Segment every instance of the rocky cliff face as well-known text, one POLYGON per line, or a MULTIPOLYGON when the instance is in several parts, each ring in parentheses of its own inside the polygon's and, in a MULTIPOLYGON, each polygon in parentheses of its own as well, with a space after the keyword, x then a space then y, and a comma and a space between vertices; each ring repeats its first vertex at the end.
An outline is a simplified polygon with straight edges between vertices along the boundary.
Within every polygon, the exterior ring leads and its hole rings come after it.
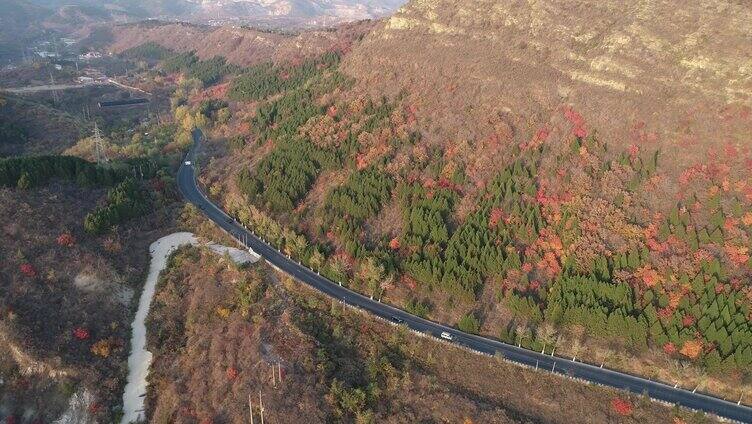
POLYGON ((374 93, 406 91, 420 112, 429 135, 439 138, 480 138, 497 130, 495 123, 505 121, 515 136, 528 137, 535 128, 544 125, 562 105, 571 105, 585 116, 589 124, 604 136, 621 144, 636 142, 673 143, 683 147, 721 138, 740 143, 749 128, 752 82, 752 10, 736 1, 703 0, 689 3, 675 0, 625 2, 617 0, 547 0, 543 1, 487 0, 458 1, 440 0, 413 0, 371 34, 345 62, 346 71, 358 78, 361 89, 374 93))

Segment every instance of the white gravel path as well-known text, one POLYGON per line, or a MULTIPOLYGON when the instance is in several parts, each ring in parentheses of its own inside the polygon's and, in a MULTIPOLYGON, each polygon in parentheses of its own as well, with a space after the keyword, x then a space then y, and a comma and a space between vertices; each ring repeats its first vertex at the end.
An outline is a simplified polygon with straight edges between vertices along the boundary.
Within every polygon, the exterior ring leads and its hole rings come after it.
MULTIPOLYGON (((187 232, 177 232, 161 238, 150 245, 151 260, 149 272, 139 302, 138 309, 132 323, 131 351, 128 360, 128 373, 127 382, 123 396, 123 416, 120 424, 142 421, 145 419, 144 408, 144 400, 147 384, 146 380, 152 359, 152 353, 146 350, 146 331, 145 322, 155 291, 156 284, 160 273, 166 266, 168 257, 179 247, 187 244, 198 245, 198 240, 194 234, 187 232)), ((221 256, 228 252, 231 258, 238 264, 253 263, 259 260, 260 256, 252 252, 211 243, 206 246, 221 256)))

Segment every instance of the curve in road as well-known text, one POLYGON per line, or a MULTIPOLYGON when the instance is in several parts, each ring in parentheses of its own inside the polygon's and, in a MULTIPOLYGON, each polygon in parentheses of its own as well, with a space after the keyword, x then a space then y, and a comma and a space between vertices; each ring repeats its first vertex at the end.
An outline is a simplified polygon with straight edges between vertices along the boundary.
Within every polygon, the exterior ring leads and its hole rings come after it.
POLYGON ((640 394, 647 394, 653 399, 717 415, 724 418, 740 422, 752 423, 752 409, 748 406, 621 372, 585 363, 548 355, 483 337, 465 333, 451 327, 415 316, 394 307, 379 302, 345 288, 287 257, 245 228, 208 199, 198 186, 195 174, 195 152, 204 136, 199 129, 193 132, 194 144, 178 172, 177 182, 180 191, 185 198, 200 209, 206 217, 246 246, 262 256, 275 267, 327 295, 378 317, 405 325, 417 332, 440 338, 443 332, 449 333, 454 343, 488 355, 502 355, 505 359, 526 366, 550 370, 561 375, 640 394))

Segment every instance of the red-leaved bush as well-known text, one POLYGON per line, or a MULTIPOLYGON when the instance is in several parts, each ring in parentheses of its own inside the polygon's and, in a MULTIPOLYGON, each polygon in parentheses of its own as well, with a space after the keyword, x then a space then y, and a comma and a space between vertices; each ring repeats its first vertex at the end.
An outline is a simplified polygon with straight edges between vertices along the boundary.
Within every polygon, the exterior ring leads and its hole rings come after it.
POLYGON ((674 343, 670 342, 669 342, 663 345, 663 351, 667 354, 672 355, 676 353, 677 349, 674 343))
POLYGON ((230 368, 227 368, 226 372, 228 380, 233 380, 238 377, 238 373, 237 369, 233 367, 228 367, 230 368))
POLYGON ((75 240, 73 236, 69 233, 65 232, 67 233, 64 233, 60 234, 56 240, 57 244, 61 246, 68 247, 72 246, 75 244, 75 240))
POLYGON ((28 263, 25 263, 20 266, 20 271, 23 275, 27 277, 32 278, 36 277, 37 273, 36 269, 32 265, 28 263))
POLYGON ((629 401, 624 399, 618 398, 614 398, 611 402, 611 406, 613 411, 622 416, 630 416, 633 411, 633 404, 629 401))
POLYGON ((682 321, 682 325, 685 327, 690 327, 694 325, 696 321, 694 317, 691 315, 687 314, 683 316, 682 321))
POLYGON ((85 340, 89 338, 90 334, 88 330, 84 328, 80 327, 77 327, 79 328, 74 329, 73 334, 76 339, 81 340, 85 340))
POLYGON ((572 134, 579 138, 583 138, 587 137, 588 133, 586 126, 585 121, 581 114, 570 108, 566 108, 564 112, 565 117, 573 126, 572 130, 572 134))

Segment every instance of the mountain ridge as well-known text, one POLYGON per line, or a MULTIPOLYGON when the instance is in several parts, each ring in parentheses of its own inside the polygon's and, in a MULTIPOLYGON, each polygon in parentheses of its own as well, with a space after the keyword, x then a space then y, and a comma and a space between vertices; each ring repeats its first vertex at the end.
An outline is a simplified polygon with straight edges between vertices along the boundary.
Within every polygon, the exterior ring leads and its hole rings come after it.
POLYGON ((501 120, 514 127, 517 141, 529 137, 560 115, 562 108, 573 107, 603 136, 621 144, 671 145, 681 152, 685 144, 702 144, 698 140, 725 138, 740 144, 750 124, 746 119, 731 121, 721 118, 727 108, 745 110, 752 105, 752 34, 752 12, 739 3, 709 0, 688 4, 670 0, 624 4, 617 1, 596 2, 577 0, 532 1, 479 1, 413 0, 384 22, 343 62, 345 71, 356 78, 359 88, 364 92, 396 94, 403 89, 417 103, 429 136, 437 132, 441 137, 479 139, 495 133, 493 122, 501 120))

